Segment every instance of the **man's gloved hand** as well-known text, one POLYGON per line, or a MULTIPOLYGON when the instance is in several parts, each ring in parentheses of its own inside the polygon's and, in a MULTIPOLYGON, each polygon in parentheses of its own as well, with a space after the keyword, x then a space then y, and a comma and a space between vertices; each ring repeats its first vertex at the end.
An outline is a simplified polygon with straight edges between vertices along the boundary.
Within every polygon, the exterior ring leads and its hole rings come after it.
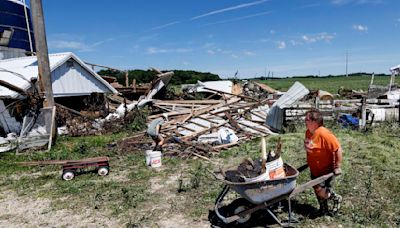
POLYGON ((340 167, 336 168, 335 168, 333 172, 335 176, 338 176, 342 174, 342 171, 340 167))

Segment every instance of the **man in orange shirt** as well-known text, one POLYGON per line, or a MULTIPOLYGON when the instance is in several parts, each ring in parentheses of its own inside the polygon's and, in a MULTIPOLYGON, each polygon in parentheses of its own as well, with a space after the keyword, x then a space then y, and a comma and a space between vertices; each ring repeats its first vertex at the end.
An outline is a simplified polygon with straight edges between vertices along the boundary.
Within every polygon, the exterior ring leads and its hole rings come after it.
MULTIPOLYGON (((323 118, 321 113, 317 110, 311 110, 306 113, 305 121, 307 130, 305 136, 304 145, 307 155, 307 162, 311 172, 312 179, 328 174, 333 172, 335 176, 341 175, 342 149, 338 140, 330 131, 323 126, 323 118)), ((333 200, 333 207, 331 212, 336 213, 339 209, 342 198, 340 195, 334 193, 332 189, 332 182, 335 178, 333 177, 320 184, 314 186, 314 190, 320 205, 319 214, 322 215, 329 213, 328 200, 333 200)))

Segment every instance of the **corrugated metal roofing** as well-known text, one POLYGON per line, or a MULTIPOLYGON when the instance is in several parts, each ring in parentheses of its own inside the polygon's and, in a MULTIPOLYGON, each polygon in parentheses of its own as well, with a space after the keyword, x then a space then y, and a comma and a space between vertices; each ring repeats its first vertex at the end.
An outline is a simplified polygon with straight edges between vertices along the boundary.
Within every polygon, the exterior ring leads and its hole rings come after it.
POLYGON ((309 90, 303 85, 299 82, 296 81, 289 89, 284 95, 283 95, 274 103, 267 116, 266 123, 270 127, 275 130, 280 131, 282 130, 284 108, 289 107, 309 93, 309 90))
MULTIPOLYGON (((50 68, 52 76, 53 93, 61 96, 82 95, 82 93, 90 94, 92 92, 117 93, 117 91, 108 83, 71 52, 66 53, 50 54, 49 57, 50 68), (81 77, 79 78, 76 77, 68 81, 64 80, 64 82, 72 85, 59 84, 63 82, 58 81, 63 75, 59 71, 56 75, 54 71, 70 59, 72 59, 79 64, 81 71, 80 73, 81 77), (98 84, 95 86, 90 84, 98 84)), ((2 60, 0 60, 0 79, 24 90, 28 90, 31 86, 29 81, 33 78, 37 78, 38 74, 37 56, 30 56, 28 57, 24 57, 2 60)), ((15 98, 19 96, 19 94, 4 87, 0 86, 0 97, 4 97, 15 98)), ((64 72, 66 77, 71 77, 68 72, 64 72)))
POLYGON ((395 71, 400 72, 400 64, 398 65, 390 68, 391 73, 392 72, 397 72, 395 71))

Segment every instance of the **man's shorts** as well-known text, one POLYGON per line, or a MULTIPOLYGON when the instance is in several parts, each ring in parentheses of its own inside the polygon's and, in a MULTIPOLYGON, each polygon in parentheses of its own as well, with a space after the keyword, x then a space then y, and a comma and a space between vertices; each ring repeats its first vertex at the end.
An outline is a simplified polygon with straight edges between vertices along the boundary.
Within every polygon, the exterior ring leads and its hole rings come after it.
MULTIPOLYGON (((334 183, 335 179, 335 176, 333 176, 324 181, 319 184, 318 185, 322 187, 331 188, 334 183)), ((311 175, 311 179, 315 179, 319 177, 320 176, 315 176, 311 175)))

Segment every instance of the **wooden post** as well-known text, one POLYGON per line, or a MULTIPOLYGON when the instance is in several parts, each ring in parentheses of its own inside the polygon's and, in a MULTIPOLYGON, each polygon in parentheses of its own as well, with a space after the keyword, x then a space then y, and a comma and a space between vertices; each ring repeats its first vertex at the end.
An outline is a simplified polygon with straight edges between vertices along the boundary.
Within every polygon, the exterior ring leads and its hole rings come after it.
POLYGON ((370 86, 371 85, 373 85, 374 81, 374 75, 375 77, 374 73, 374 71, 371 76, 370 86))
POLYGON ((400 99, 398 99, 398 122, 400 126, 400 99))
POLYGON ((44 103, 45 107, 54 107, 54 100, 53 96, 51 75, 49 63, 48 50, 46 37, 45 30, 44 18, 43 14, 42 1, 40 0, 31 0, 32 15, 32 19, 34 30, 35 43, 36 47, 36 52, 38 64, 38 77, 40 85, 40 92, 45 94, 46 99, 44 103))
POLYGON ((129 72, 127 71, 125 71, 125 87, 129 87, 129 72))
POLYGON ((362 99, 361 114, 361 120, 359 126, 359 128, 360 130, 364 130, 366 125, 366 97, 363 97, 362 99))
MULTIPOLYGON (((32 18, 33 25, 37 59, 38 65, 38 79, 40 87, 40 91, 41 95, 45 94, 45 99, 43 105, 45 107, 53 108, 55 105, 53 96, 52 85, 51 73, 49 63, 48 49, 47 44, 45 28, 43 11, 42 2, 41 0, 31 0, 32 18)), ((57 126, 50 121, 46 120, 46 126, 51 125, 51 130, 50 134, 55 143, 55 141, 57 132, 56 129, 57 126)))
POLYGON ((318 111, 319 109, 320 103, 320 99, 318 95, 315 97, 315 107, 318 111))

